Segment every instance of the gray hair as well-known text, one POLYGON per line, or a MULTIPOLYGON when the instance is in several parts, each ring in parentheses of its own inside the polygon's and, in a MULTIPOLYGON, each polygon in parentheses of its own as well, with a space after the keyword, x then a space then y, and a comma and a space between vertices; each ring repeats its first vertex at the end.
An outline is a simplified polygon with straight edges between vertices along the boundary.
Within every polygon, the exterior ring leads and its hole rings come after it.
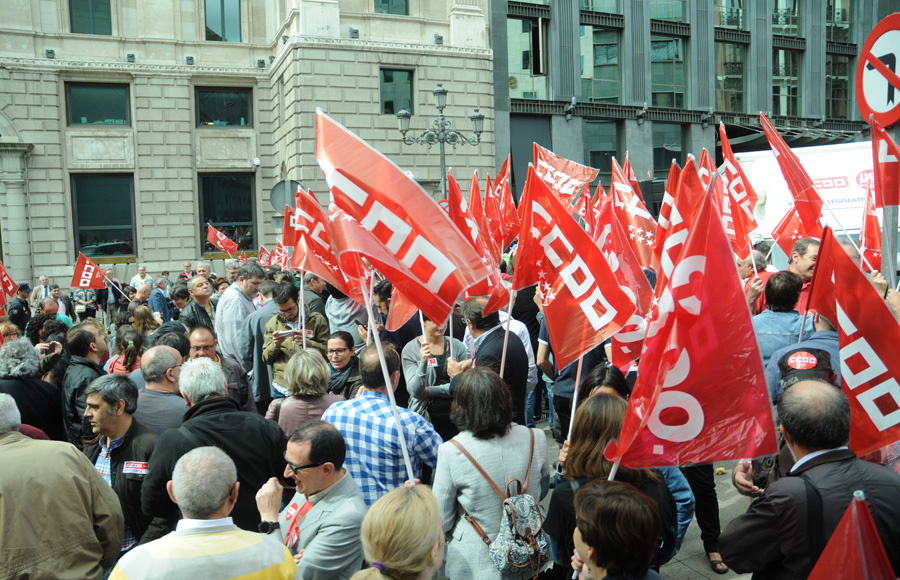
POLYGON ((304 276, 304 283, 307 284, 317 279, 320 279, 321 277, 314 273, 307 271, 304 276))
POLYGON ((21 414, 13 397, 10 394, 0 393, 0 434, 5 434, 14 431, 18 431, 21 425, 21 414))
POLYGON ((755 262, 755 268, 757 272, 765 271, 768 265, 765 255, 760 252, 756 250, 752 250, 745 262, 746 264, 752 266, 755 262))
POLYGON ((247 262, 239 268, 236 277, 241 277, 248 280, 254 277, 265 279, 266 275, 265 271, 257 264, 247 262))
POLYGON ((789 434, 795 445, 810 451, 832 449, 846 445, 850 434, 851 410, 849 402, 841 389, 827 382, 816 380, 808 380, 797 383, 786 389, 777 404, 777 412, 783 428, 789 434))
POLYGON ((137 408, 138 390, 136 384, 127 375, 117 374, 108 374, 100 377, 91 382, 85 390, 85 396, 95 393, 99 394, 109 407, 108 414, 113 415, 115 404, 120 400, 125 400, 125 405, 124 412, 130 415, 134 413, 137 408))
POLYGON ((314 396, 323 396, 327 391, 330 374, 327 364, 319 352, 312 349, 300 349, 289 360, 284 371, 285 387, 291 395, 314 396))
POLYGON ((140 269, 142 268, 146 270, 146 264, 143 264, 143 263, 138 265, 138 269, 140 269))
POLYGON ((188 398, 192 405, 213 397, 226 395, 226 379, 221 367, 213 360, 206 358, 199 358, 183 364, 179 382, 179 387, 182 394, 188 398))
POLYGON ((198 270, 202 267, 204 267, 210 270, 211 272, 211 267, 210 263, 203 261, 199 261, 201 262, 198 262, 196 267, 198 270))
POLYGON ((155 282, 157 287, 163 284, 167 284, 167 280, 164 276, 160 276, 156 278, 155 282))
POLYGON ((225 268, 228 269, 236 269, 240 267, 240 263, 236 260, 230 260, 225 263, 225 268))
POLYGON ((141 372, 146 384, 152 384, 162 382, 167 371, 176 366, 176 358, 168 349, 163 346, 157 346, 147 350, 142 358, 141 372))
POLYGON ((0 349, 0 378, 28 378, 40 376, 38 352, 27 337, 5 342, 0 349))
POLYGON ((233 460, 223 451, 216 447, 209 446, 196 448, 187 453, 176 462, 172 477, 172 492, 184 516, 191 519, 208 519, 223 507, 237 480, 237 471, 233 460))

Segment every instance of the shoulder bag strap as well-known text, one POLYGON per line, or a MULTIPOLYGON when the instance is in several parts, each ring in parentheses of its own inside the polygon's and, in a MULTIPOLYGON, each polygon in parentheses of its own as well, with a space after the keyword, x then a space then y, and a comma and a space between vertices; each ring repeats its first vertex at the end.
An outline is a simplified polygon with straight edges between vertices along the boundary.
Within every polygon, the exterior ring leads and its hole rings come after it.
POLYGON ((189 431, 186 427, 182 425, 177 430, 190 442, 198 447, 208 446, 209 444, 201 441, 196 435, 189 431))
POLYGON ((498 486, 493 481, 483 469, 480 465, 456 439, 451 439, 450 442, 454 444, 469 460, 477 469, 501 498, 501 500, 505 500, 506 497, 498 486))
POLYGON ((282 405, 285 399, 286 398, 278 398, 276 402, 275 408, 274 411, 274 419, 276 423, 279 421, 280 411, 282 405))
POLYGON ((532 464, 533 460, 534 444, 534 430, 529 427, 530 439, 530 448, 528 466, 523 484, 523 488, 521 493, 526 494, 530 477, 530 471, 532 464))
POLYGON ((809 540, 809 554, 811 565, 814 566, 824 550, 826 545, 824 534, 823 511, 823 505, 821 495, 810 477, 805 473, 800 474, 806 486, 807 506, 807 516, 809 540))

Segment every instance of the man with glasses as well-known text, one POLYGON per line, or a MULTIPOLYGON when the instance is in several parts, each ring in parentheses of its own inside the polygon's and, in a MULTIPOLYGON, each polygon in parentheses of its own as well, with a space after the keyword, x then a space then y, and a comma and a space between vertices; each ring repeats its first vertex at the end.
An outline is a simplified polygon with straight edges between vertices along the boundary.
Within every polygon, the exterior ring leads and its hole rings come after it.
POLYGON ((287 464, 284 474, 286 479, 293 479, 296 492, 286 508, 279 513, 283 488, 275 478, 271 478, 255 496, 262 521, 258 531, 275 536, 294 554, 303 553, 298 563, 298 578, 347 578, 360 569, 363 554, 360 536, 361 523, 367 509, 358 485, 343 466, 346 453, 344 440, 340 432, 329 424, 319 420, 312 420, 295 427, 288 442, 285 457, 287 464))
POLYGON ((223 356, 217 351, 218 343, 213 329, 207 326, 200 325, 192 328, 189 335, 190 347, 190 360, 195 360, 199 358, 207 358, 213 360, 222 368, 227 381, 228 395, 238 403, 241 409, 252 412, 256 412, 255 400, 250 393, 247 376, 240 365, 236 362, 223 356))
POLYGON ((273 290, 273 300, 276 304, 279 314, 271 318, 266 324, 265 340, 261 357, 265 363, 273 366, 273 390, 276 397, 288 395, 284 386, 283 372, 292 355, 303 346, 305 330, 306 348, 316 348, 324 357, 329 333, 329 325, 325 318, 317 313, 311 313, 307 307, 305 313, 305 324, 301 321, 299 303, 299 290, 292 284, 280 284, 273 290))
POLYGON ((170 500, 165 484, 171 479, 175 463, 190 450, 204 446, 215 446, 226 452, 236 464, 240 488, 232 516, 235 524, 242 529, 256 532, 261 520, 256 506, 255 492, 263 486, 269 478, 283 475, 285 468, 284 455, 287 441, 284 433, 277 423, 239 409, 238 404, 227 396, 225 376, 221 367, 209 358, 202 357, 182 364, 178 385, 182 395, 190 408, 185 412, 182 428, 166 430, 161 436, 150 460, 149 471, 142 485, 142 506, 145 513, 165 518, 172 530, 179 518, 178 506, 170 500))
POLYGON ((141 373, 145 382, 144 388, 139 391, 137 406, 134 417, 141 425, 158 434, 162 434, 166 429, 181 427, 187 406, 179 390, 179 376, 183 360, 181 355, 175 348, 168 346, 154 346, 146 351, 141 358, 141 373))

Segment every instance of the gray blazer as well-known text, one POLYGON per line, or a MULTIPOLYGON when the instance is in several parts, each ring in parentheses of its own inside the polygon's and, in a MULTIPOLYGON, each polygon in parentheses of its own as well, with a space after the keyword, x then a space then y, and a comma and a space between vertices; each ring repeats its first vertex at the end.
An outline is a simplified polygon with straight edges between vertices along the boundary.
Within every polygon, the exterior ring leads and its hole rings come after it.
MULTIPOLYGON (((299 537, 295 546, 289 548, 294 555, 302 549, 304 553, 298 565, 296 580, 313 580, 347 579, 362 568, 363 550, 360 535, 361 523, 367 509, 360 489, 348 472, 329 493, 314 505, 299 524, 299 537)), ((283 543, 289 526, 286 515, 296 503, 295 512, 306 502, 306 495, 296 493, 286 508, 279 515, 280 529, 272 534, 283 543)))
MULTIPOLYGON (((437 370, 424 362, 420 354, 421 344, 418 337, 405 345, 402 351, 402 366, 408 392, 410 396, 408 408, 429 420, 431 419, 427 411, 428 397, 423 393, 428 387, 430 396, 441 396, 450 398, 450 382, 436 386, 437 370)), ((450 343, 450 355, 458 360, 470 358, 465 346, 461 341, 454 338, 450 343)))
MULTIPOLYGON (((439 447, 433 490, 439 506, 445 532, 449 534, 446 546, 446 577, 451 580, 523 578, 519 575, 501 575, 490 560, 487 546, 463 515, 464 508, 478 523, 492 541, 499 532, 502 510, 502 501, 495 491, 474 466, 449 440, 439 447)), ((528 465, 529 429, 514 423, 508 435, 487 440, 476 440, 469 431, 464 431, 454 438, 471 454, 496 484, 503 490, 510 478, 524 479, 528 465)), ((547 440, 542 430, 534 429, 534 449, 530 476, 526 491, 539 500, 544 499, 549 489, 549 472, 547 440)))

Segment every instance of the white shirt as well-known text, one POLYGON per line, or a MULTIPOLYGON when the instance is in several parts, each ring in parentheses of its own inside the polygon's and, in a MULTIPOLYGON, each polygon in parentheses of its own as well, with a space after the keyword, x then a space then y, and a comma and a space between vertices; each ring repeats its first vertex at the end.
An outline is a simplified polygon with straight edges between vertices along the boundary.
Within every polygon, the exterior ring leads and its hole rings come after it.
POLYGON ((845 450, 850 449, 846 446, 842 446, 834 449, 829 449, 816 451, 808 454, 796 461, 793 467, 791 468, 790 473, 795 473, 798 468, 805 463, 817 457, 833 451, 841 450, 845 450))
POLYGON ((191 529, 215 527, 226 525, 233 525, 233 520, 230 516, 225 518, 215 519, 195 519, 185 518, 178 521, 176 527, 176 531, 179 531, 191 529))

